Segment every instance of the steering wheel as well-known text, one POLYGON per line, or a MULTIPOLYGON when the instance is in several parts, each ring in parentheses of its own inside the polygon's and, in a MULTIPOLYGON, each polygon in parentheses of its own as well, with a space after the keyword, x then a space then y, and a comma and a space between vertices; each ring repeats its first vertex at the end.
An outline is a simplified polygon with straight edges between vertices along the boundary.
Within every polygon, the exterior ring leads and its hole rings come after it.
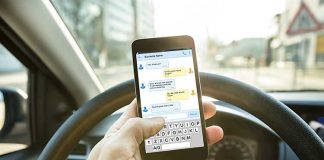
MULTIPOLYGON (((324 160, 324 143, 308 125, 295 113, 282 103, 266 94, 266 93, 256 88, 236 80, 218 75, 206 73, 200 73, 201 84, 203 95, 218 99, 239 107, 258 118, 266 124, 272 129, 290 146, 300 159, 315 160, 324 160)), ((53 160, 60 159, 66 159, 70 151, 86 133, 103 119, 122 107, 130 103, 131 100, 135 97, 134 92, 134 80, 128 80, 100 94, 87 102, 69 117, 61 126, 52 137, 39 157, 40 160, 47 159, 53 160)))

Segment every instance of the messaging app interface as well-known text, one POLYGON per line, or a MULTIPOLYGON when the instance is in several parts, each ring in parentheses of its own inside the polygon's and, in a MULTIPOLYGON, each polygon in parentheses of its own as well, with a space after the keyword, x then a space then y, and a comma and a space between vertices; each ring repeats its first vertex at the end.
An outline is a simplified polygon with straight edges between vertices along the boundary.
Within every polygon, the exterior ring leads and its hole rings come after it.
POLYGON ((202 127, 200 119, 199 105, 198 100, 195 73, 193 59, 191 49, 184 49, 180 50, 176 50, 150 53, 140 53, 136 54, 139 85, 141 103, 142 117, 145 118, 157 117, 157 116, 165 118, 166 123, 162 130, 155 135, 145 140, 145 148, 147 153, 166 151, 190 148, 201 147, 204 145, 202 135, 202 127))

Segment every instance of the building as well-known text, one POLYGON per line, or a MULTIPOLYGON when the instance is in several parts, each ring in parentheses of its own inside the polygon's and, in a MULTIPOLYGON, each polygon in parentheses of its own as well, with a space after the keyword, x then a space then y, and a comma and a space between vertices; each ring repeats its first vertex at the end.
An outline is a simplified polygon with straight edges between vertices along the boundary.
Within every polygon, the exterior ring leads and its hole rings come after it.
POLYGON ((298 68, 306 69, 309 68, 320 68, 324 67, 324 0, 286 0, 286 7, 285 12, 281 14, 276 16, 277 22, 278 27, 276 27, 278 32, 271 38, 272 55, 272 62, 278 62, 282 64, 286 62, 294 62, 298 68))
POLYGON ((155 35, 154 24, 154 13, 153 2, 149 0, 83 0, 85 1, 75 0, 67 1, 63 0, 56 0, 52 2, 63 18, 69 28, 76 37, 81 47, 85 52, 87 57, 93 65, 102 68, 106 67, 108 65, 117 65, 129 63, 131 62, 131 44, 134 39, 147 37, 151 37, 155 35))
POLYGON ((264 61, 266 49, 266 39, 264 38, 246 38, 236 41, 234 41, 230 44, 219 49, 219 50, 215 58, 221 66, 225 67, 255 67, 260 64, 261 61, 264 61))
MULTIPOLYGON (((102 60, 108 60, 107 62, 112 65, 116 64, 125 63, 129 63, 131 60, 131 44, 134 39, 152 37, 155 35, 154 26, 154 14, 153 5, 150 0, 140 0, 142 1, 134 0, 106 0, 104 3, 103 16, 104 26, 103 31, 105 36, 105 40, 107 43, 107 50, 104 51, 103 56, 108 55, 104 58, 99 58, 102 60), (105 54, 106 51, 109 54, 105 54)), ((101 60, 100 66, 102 67, 106 65, 101 60)))

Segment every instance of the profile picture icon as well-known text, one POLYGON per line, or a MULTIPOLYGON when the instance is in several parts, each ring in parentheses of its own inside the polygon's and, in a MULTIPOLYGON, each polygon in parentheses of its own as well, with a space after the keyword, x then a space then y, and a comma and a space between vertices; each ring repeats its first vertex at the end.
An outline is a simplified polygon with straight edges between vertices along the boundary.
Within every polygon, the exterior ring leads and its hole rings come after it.
POLYGON ((145 69, 144 68, 142 64, 140 64, 138 69, 141 70, 145 69))
POLYGON ((188 71, 189 74, 193 73, 193 72, 192 68, 189 68, 188 71))
POLYGON ((146 88, 144 83, 141 83, 141 84, 140 88, 143 89, 145 89, 146 88))
POLYGON ((146 106, 143 107, 143 112, 148 112, 148 110, 146 106))

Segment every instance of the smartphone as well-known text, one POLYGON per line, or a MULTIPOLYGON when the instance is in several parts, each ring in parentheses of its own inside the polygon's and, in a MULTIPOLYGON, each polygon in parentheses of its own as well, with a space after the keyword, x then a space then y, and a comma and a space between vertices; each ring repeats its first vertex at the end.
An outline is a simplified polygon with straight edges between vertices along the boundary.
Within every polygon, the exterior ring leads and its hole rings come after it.
POLYGON ((194 43, 193 39, 189 36, 177 36, 173 37, 166 37, 146 39, 141 39, 137 40, 132 43, 132 50, 136 93, 138 108, 138 115, 143 118, 159 117, 163 117, 166 123, 162 130, 155 135, 145 140, 141 145, 141 154, 143 159, 148 160, 174 159, 178 160, 185 159, 206 159, 208 152, 208 148, 206 140, 205 125, 201 96, 201 90, 194 43))

